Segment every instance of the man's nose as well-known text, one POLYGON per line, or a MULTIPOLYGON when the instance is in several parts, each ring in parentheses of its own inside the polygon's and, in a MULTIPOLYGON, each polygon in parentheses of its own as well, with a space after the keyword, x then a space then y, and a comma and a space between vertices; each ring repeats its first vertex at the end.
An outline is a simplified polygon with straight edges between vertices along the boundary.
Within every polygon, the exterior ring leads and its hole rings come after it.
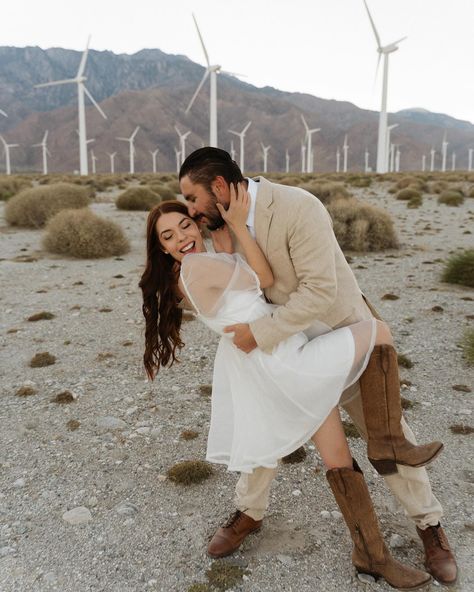
POLYGON ((187 205, 188 211, 190 216, 194 218, 197 212, 196 208, 195 207, 192 203, 188 202, 187 205))

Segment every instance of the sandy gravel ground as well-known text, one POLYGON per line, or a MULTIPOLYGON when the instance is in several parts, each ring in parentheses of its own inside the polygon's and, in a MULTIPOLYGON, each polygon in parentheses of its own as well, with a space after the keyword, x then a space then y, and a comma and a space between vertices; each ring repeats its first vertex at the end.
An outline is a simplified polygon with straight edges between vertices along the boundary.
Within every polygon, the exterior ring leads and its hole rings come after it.
MULTIPOLYGON (((121 212, 105 199, 91 207, 98 213, 121 224, 132 242, 131 252, 123 257, 87 262, 56 257, 41 250, 41 231, 11 229, 0 219, 1 350, 0 425, 0 588, 1 592, 185 591, 195 582, 206 582, 206 572, 213 562, 204 554, 208 538, 233 509, 233 490, 237 476, 218 466, 209 481, 188 488, 178 487, 164 477, 168 468, 182 459, 204 459, 211 400, 199 388, 210 383, 217 339, 195 320, 185 324, 182 364, 160 374, 153 384, 146 380, 141 366, 143 327, 138 282, 144 260, 144 212, 121 212), (56 356, 56 364, 42 368, 29 368, 29 361, 36 353, 47 351, 56 356), (35 385, 38 394, 20 398, 14 393, 29 380, 35 385), (70 524, 66 512, 82 506, 86 522, 70 524), (55 314, 53 319, 28 323, 27 317, 42 310, 55 314), (76 399, 68 404, 58 404, 51 399, 67 389, 76 399), (179 438, 184 429, 195 429, 200 435, 189 442, 179 438)), ((461 578, 454 590, 474 591, 473 543, 474 521, 472 498, 474 487, 472 436, 452 434, 450 425, 472 425, 472 393, 452 389, 455 384, 474 389, 474 372, 465 365, 458 343, 465 328, 472 325, 474 290, 439 283, 443 262, 454 250, 474 245, 474 200, 468 198, 459 209, 437 205, 435 196, 427 196, 421 209, 409 210, 378 186, 373 196, 366 190, 357 190, 357 194, 388 209, 393 214, 402 244, 401 250, 375 254, 352 254, 352 266, 363 290, 391 325, 400 351, 415 363, 401 374, 413 384, 403 391, 416 405, 405 414, 420 441, 439 439, 445 443, 445 452, 429 469, 432 485, 446 512, 443 522, 460 564, 461 578), (381 300, 386 292, 399 296, 399 300, 381 300)), ((388 584, 363 584, 355 578, 350 562, 350 540, 333 499, 314 448, 309 447, 304 463, 282 467, 272 490, 271 505, 261 532, 249 538, 230 562, 246 569, 246 576, 232 589, 244 592, 389 591, 388 584)), ((349 440, 364 470, 387 538, 396 557, 421 567, 423 553, 414 527, 367 462, 361 439, 349 440)))

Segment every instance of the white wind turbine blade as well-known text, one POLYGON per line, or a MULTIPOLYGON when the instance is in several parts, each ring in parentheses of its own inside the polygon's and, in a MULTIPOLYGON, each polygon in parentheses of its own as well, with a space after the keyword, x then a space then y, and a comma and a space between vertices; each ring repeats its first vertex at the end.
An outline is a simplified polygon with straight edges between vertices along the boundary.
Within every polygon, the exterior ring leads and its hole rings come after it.
POLYGON ((196 90, 188 105, 187 110, 186 108, 185 113, 188 113, 193 104, 195 99, 199 93, 207 78, 209 74, 209 69, 207 69, 196 90))
POLYGON ((380 63, 382 56, 382 52, 379 52, 378 57, 375 74, 373 86, 373 90, 374 92, 378 76, 379 66, 380 68, 380 63))
POLYGON ((125 141, 129 142, 129 138, 117 137, 116 138, 116 139, 121 141, 125 141))
POLYGON ((309 128, 305 119, 301 113, 301 119, 304 125, 306 132, 307 134, 309 130, 309 128))
POLYGON ((228 129, 228 132, 233 134, 237 136, 241 136, 242 134, 233 130, 228 129))
POLYGON ((364 3, 372 26, 379 50, 382 47, 380 38, 376 28, 367 4, 366 0, 364 0, 364 3))
POLYGON ((66 79, 62 80, 43 83, 35 85, 35 88, 40 88, 52 86, 60 85, 64 84, 77 83, 77 79, 75 78, 73 79, 66 79))
POLYGON ((106 115, 99 105, 95 100, 91 94, 85 86, 83 86, 84 90, 84 91, 93 104, 105 120, 107 117, 106 115))
POLYGON ((224 70, 220 70, 220 74, 229 75, 227 76, 236 77, 247 77, 247 75, 239 73, 232 72, 224 70))
POLYGON ((131 141, 133 141, 140 128, 140 126, 137 126, 132 134, 130 138, 131 141))
POLYGON ((49 130, 46 130, 41 143, 44 144, 46 144, 47 139, 49 132, 49 130))
POLYGON ((48 156, 51 156, 51 154, 48 148, 46 146, 45 150, 46 148, 46 152, 48 156))
POLYGON ((2 142, 5 148, 7 147, 7 144, 5 140, 2 135, 0 135, 0 139, 2 142))
POLYGON ((8 117, 7 113, 0 109, 0 114, 4 116, 4 117, 8 117))
POLYGON ((184 140, 190 135, 191 131, 186 132, 184 135, 183 133, 182 139, 184 140))
POLYGON ((205 56, 206 61, 208 68, 210 65, 210 63, 208 55, 203 39, 196 20, 194 13, 192 15, 197 31, 200 40, 205 56))
POLYGON ((86 48, 82 55, 77 74, 77 78, 81 78, 83 75, 85 69, 88 53, 91 36, 89 35, 86 46, 86 48))
POLYGON ((396 41, 389 45, 393 46, 397 46, 400 43, 406 39, 407 39, 407 36, 405 36, 396 41))

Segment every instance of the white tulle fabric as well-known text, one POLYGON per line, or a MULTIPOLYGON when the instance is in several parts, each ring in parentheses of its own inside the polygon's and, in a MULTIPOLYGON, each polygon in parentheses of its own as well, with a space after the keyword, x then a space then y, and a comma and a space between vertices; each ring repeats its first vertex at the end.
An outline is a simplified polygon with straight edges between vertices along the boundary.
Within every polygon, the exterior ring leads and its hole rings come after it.
POLYGON ((211 422, 206 457, 210 462, 225 464, 229 470, 250 473, 257 467, 276 467, 279 459, 293 452, 314 434, 337 404, 343 390, 357 381, 367 364, 375 339, 375 319, 335 330, 317 321, 305 333, 299 332, 276 346, 270 356, 257 348, 247 355, 235 347, 232 341, 233 334, 223 334, 224 327, 237 323, 247 323, 266 315, 271 315, 276 306, 265 302, 257 276, 239 254, 200 253, 187 255, 183 260, 181 268, 181 281, 187 297, 202 322, 222 336, 216 354, 213 377, 211 422))

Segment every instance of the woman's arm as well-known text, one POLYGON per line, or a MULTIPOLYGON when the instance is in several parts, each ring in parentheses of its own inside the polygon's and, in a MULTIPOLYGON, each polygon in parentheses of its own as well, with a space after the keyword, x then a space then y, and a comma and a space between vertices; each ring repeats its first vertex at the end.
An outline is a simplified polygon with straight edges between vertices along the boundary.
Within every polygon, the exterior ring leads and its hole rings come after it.
POLYGON ((250 197, 242 183, 238 183, 236 192, 234 185, 230 183, 230 204, 227 210, 219 203, 216 204, 223 218, 232 230, 240 243, 243 249, 246 260, 258 277, 261 288, 265 288, 271 286, 274 280, 272 271, 268 262, 259 246, 248 230, 246 223, 250 206, 250 197))

